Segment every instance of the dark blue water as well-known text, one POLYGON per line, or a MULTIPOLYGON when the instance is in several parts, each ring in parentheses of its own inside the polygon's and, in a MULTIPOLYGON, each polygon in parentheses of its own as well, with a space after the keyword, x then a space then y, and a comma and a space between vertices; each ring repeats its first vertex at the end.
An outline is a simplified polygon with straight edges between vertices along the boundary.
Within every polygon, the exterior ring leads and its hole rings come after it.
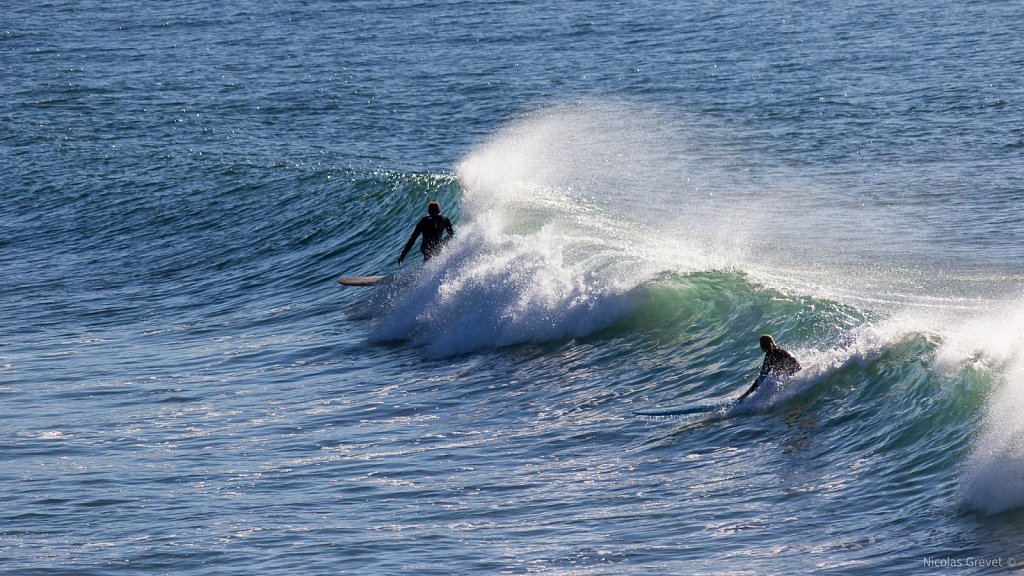
POLYGON ((428 574, 1013 573, 1019 556, 1024 498, 1024 356, 1024 47, 1024 8, 1015 3, 816 4, 423 2, 312 2, 267 4, 31 2, 7 6, 0 17, 0 187, 0 566, 9 574, 428 574), (656 418, 634 412, 687 403, 728 403, 748 387, 761 363, 757 337, 771 332, 805 367, 793 379, 766 383, 747 403, 727 411, 656 418), (435 198, 456 226, 456 239, 428 265, 395 262, 412 227, 435 198), (397 273, 395 281, 376 288, 341 287, 339 276, 397 273))

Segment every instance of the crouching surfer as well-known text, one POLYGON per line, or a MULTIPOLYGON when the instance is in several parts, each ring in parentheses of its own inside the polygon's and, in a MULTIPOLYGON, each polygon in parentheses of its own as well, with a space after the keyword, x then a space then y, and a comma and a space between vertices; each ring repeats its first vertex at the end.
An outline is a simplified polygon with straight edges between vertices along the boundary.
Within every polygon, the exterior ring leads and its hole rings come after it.
POLYGON ((791 376, 800 370, 801 366, 797 359, 788 351, 778 346, 771 335, 763 334, 759 341, 761 350, 766 354, 759 374, 751 386, 736 402, 740 402, 756 390, 763 379, 770 374, 780 374, 791 376))
POLYGON ((420 250, 423 256, 423 262, 427 261, 443 247, 454 235, 453 227, 449 219, 441 214, 440 203, 432 200, 428 205, 428 216, 422 218, 417 224, 411 236, 405 246, 398 260, 398 264, 401 264, 419 236, 422 235, 420 250), (443 232, 447 232, 447 236, 442 238, 443 232))

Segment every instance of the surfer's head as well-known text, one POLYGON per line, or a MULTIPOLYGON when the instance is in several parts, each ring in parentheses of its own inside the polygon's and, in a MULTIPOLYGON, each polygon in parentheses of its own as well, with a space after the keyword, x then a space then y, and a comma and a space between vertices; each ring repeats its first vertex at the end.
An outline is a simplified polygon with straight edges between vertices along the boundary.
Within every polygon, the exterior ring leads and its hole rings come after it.
POLYGON ((428 214, 433 215, 440 215, 441 211, 440 205, 438 201, 432 201, 428 203, 427 211, 428 209, 428 214))
POLYGON ((777 346, 772 336, 767 334, 763 334, 760 338, 759 342, 761 350, 767 353, 774 349, 777 346))

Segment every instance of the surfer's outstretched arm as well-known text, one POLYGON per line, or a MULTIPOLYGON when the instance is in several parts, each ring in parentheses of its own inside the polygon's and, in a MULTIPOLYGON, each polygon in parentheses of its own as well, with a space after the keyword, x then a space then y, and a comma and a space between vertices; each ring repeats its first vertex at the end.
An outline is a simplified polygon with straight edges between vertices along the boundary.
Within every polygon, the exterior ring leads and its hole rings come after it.
POLYGON ((748 390, 739 397, 736 402, 739 402, 743 400, 752 393, 756 390, 759 385, 761 380, 761 376, 758 376, 748 390))
MULTIPOLYGON (((738 403, 743 400, 755 391, 759 385, 763 377, 767 375, 772 370, 772 360, 771 355, 766 349, 766 354, 759 374, 755 379, 749 389, 740 396, 737 400, 738 403)), ((762 349, 765 349, 765 345, 762 339, 762 349)))
POLYGON ((401 264, 413 246, 417 238, 420 234, 421 230, 419 224, 418 224, 415 229, 405 246, 398 260, 398 263, 401 264))

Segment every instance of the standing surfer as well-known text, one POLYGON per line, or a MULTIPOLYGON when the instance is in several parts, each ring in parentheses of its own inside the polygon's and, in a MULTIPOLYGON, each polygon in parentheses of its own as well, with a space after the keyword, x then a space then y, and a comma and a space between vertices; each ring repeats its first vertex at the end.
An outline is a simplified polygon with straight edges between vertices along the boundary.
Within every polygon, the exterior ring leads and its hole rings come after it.
POLYGON ((419 221, 404 248, 397 262, 402 263, 414 244, 418 236, 423 235, 420 250, 423 255, 423 262, 428 261, 445 244, 454 236, 453 227, 449 219, 441 214, 440 203, 432 200, 428 205, 428 216, 424 217, 419 221), (447 231, 447 236, 442 239, 443 231, 447 231))
POLYGON ((790 376, 801 370, 801 365, 793 355, 786 350, 778 346, 771 335, 765 334, 760 337, 759 343, 761 350, 766 354, 759 374, 751 386, 737 401, 741 401, 756 390, 764 377, 773 372, 790 376))

